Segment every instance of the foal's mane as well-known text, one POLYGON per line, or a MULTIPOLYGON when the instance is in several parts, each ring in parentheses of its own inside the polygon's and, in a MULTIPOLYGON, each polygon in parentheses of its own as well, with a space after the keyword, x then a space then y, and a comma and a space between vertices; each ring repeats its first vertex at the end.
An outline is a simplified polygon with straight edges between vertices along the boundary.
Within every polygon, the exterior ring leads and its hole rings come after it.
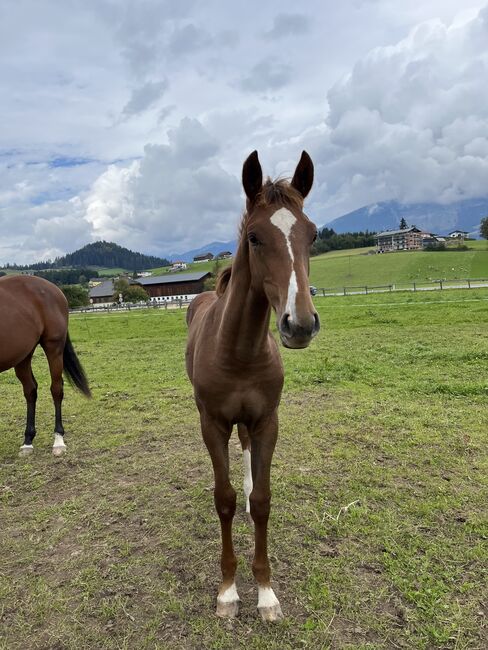
MULTIPOLYGON (((272 205, 277 205, 289 208, 293 208, 301 211, 303 208, 303 198, 299 191, 294 188, 288 180, 284 179, 279 179, 273 180, 268 177, 262 188, 253 203, 253 208, 266 208, 272 205)), ((229 283, 232 271, 232 264, 221 271, 217 277, 215 290, 218 296, 223 295, 229 283)), ((239 227, 239 242, 242 239, 246 222, 250 213, 246 211, 241 220, 239 227)))

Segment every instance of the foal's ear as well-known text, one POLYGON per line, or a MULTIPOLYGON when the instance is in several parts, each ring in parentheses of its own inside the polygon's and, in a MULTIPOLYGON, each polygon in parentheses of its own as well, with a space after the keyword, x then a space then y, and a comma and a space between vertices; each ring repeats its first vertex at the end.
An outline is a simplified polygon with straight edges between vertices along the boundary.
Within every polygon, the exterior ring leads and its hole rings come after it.
POLYGON ((309 155, 306 151, 303 151, 301 157, 294 174, 291 184, 295 189, 299 191, 303 198, 307 196, 312 186, 314 177, 314 168, 313 163, 309 155))
POLYGON ((242 174, 242 180, 244 189, 247 197, 251 202, 254 201, 257 195, 260 191, 262 187, 262 183, 263 179, 262 170, 258 157, 257 151, 255 149, 244 162, 242 174))

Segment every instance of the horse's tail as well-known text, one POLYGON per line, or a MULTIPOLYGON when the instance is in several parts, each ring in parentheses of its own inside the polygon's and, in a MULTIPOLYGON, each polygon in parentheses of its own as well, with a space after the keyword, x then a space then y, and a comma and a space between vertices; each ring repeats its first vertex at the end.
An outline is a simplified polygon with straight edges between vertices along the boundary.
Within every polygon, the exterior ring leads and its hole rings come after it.
POLYGON ((91 393, 85 373, 73 347, 68 332, 63 352, 63 357, 64 371, 67 378, 70 383, 88 397, 91 397, 91 393))

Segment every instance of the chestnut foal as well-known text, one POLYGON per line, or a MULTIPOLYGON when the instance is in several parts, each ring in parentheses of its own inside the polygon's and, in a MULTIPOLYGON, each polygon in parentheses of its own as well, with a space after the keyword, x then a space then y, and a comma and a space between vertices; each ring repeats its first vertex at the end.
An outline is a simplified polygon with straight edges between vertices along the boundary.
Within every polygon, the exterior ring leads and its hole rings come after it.
POLYGON ((86 377, 71 343, 68 333, 68 306, 66 298, 60 289, 52 283, 39 277, 29 276, 4 276, 0 280, 0 372, 13 368, 22 385, 27 406, 27 419, 23 445, 20 451, 21 456, 33 452, 33 441, 36 434, 35 417, 37 394, 37 384, 31 368, 31 362, 34 351, 38 344, 42 345, 48 361, 51 378, 51 392, 55 407, 55 420, 53 454, 60 457, 66 449, 61 409, 63 397, 63 370, 72 384, 89 398, 90 392, 86 377))
POLYGON ((232 267, 224 270, 218 280, 216 292, 203 292, 192 301, 187 316, 189 335, 186 356, 187 371, 194 388, 195 399, 200 415, 203 438, 211 457, 215 479, 214 499, 221 525, 222 545, 221 566, 223 579, 217 596, 217 615, 232 618, 238 613, 239 599, 235 583, 236 559, 233 548, 231 526, 236 507, 236 493, 229 480, 228 443, 234 423, 237 427, 243 450, 245 472, 244 487, 248 507, 255 526, 255 553, 252 568, 258 584, 258 610, 264 620, 275 621, 283 616, 279 602, 270 584, 270 568, 267 550, 267 527, 270 509, 270 467, 278 432, 278 409, 284 378, 283 367, 276 342, 268 330, 272 308, 276 313, 281 342, 287 348, 306 348, 319 329, 319 319, 311 300, 308 276, 310 247, 316 236, 316 228, 303 212, 303 201, 313 184, 313 164, 308 154, 303 152, 291 182, 264 180, 256 150, 244 162, 242 180, 247 199, 247 209, 242 220, 238 248, 232 267))

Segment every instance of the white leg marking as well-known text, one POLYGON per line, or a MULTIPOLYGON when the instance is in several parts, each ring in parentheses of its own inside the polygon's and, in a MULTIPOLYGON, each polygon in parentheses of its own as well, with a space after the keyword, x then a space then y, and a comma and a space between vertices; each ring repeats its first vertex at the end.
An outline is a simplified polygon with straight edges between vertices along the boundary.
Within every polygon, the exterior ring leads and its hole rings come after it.
POLYGON ((275 621, 283 618, 283 616, 280 604, 272 588, 270 587, 264 587, 258 586, 258 609, 264 621, 275 621))
POLYGON ((53 450, 53 455, 58 456, 59 456, 63 455, 66 450, 66 447, 63 436, 61 434, 55 433, 54 439, 53 450))
POLYGON ((239 598, 235 583, 220 592, 217 599, 216 615, 222 618, 234 618, 238 615, 240 599, 239 598))
POLYGON ((296 274, 294 268, 294 257, 290 238, 293 225, 296 223, 296 218, 287 208, 279 208, 271 217, 271 223, 277 227, 284 235, 291 260, 291 264, 292 270, 290 275, 286 307, 286 313, 289 313, 292 321, 296 319, 296 297, 298 288, 296 274))
POLYGON ((251 452, 246 448, 243 452, 244 479, 243 485, 244 489, 244 493, 246 498, 246 512, 250 514, 250 502, 249 497, 251 493, 253 488, 253 484, 251 466, 251 452))
POLYGON ((222 603, 230 603, 239 600, 239 598, 235 583, 234 582, 231 586, 226 589, 222 593, 218 595, 217 600, 222 603))
POLYGON ((24 444, 20 447, 21 453, 28 453, 32 452, 34 448, 32 444, 28 445, 24 444))

